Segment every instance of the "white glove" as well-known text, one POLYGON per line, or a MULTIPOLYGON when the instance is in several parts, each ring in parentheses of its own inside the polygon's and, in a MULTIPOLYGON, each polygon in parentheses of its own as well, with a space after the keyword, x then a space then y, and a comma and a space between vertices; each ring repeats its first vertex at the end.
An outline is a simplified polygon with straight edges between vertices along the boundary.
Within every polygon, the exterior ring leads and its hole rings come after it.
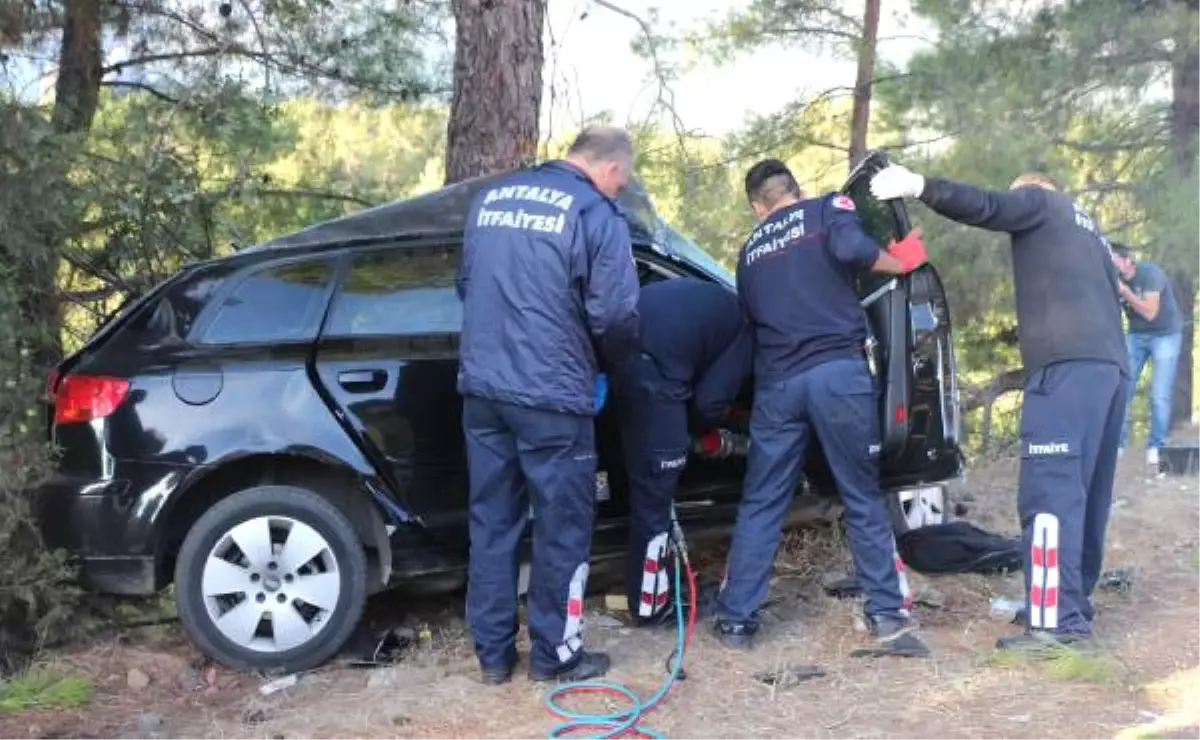
POLYGON ((922 175, 915 173, 900 165, 890 165, 873 177, 870 183, 871 192, 878 200, 889 200, 901 198, 917 198, 923 193, 925 185, 925 179, 922 175))

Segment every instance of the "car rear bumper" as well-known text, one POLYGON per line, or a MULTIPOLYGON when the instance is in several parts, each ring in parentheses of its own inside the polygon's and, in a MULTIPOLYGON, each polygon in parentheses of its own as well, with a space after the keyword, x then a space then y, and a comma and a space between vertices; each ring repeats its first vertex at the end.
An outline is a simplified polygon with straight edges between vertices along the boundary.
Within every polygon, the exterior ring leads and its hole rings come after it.
POLYGON ((45 544, 52 550, 63 550, 80 568, 80 583, 86 589, 98 592, 133 595, 154 593, 160 586, 153 549, 137 524, 139 517, 128 481, 121 479, 103 481, 85 480, 56 474, 34 491, 34 514, 45 544))

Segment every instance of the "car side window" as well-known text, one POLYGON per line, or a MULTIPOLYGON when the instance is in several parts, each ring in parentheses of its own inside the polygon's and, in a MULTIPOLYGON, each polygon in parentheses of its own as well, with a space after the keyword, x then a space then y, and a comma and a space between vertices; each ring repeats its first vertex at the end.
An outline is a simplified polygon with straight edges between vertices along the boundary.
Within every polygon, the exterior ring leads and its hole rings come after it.
POLYGON ((223 299, 215 317, 204 331, 202 342, 208 344, 252 343, 291 341, 309 339, 315 335, 317 323, 327 295, 327 288, 334 275, 333 261, 326 260, 293 262, 260 270, 247 276, 223 299))
POLYGON ((897 238, 897 225, 891 207, 873 196, 869 188, 870 176, 859 176, 847 186, 846 193, 854 202, 865 231, 880 245, 885 245, 893 239, 897 238))
POLYGON ((326 336, 366 336, 458 333, 462 328, 463 308, 453 285, 460 257, 458 247, 419 247, 414 248, 395 248, 356 255, 337 297, 325 332, 326 336))

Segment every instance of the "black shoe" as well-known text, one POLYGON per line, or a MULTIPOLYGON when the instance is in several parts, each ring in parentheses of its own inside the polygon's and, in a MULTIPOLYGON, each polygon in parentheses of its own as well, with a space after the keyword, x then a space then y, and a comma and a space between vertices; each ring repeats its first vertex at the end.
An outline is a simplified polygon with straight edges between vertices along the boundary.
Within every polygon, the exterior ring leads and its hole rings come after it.
POLYGON ((513 673, 513 667, 505 669, 483 669, 481 672, 481 679, 483 684, 493 686, 505 684, 511 681, 513 673))
POLYGON ((1093 645, 1090 635, 1078 633, 1060 633, 1044 630, 1031 630, 1022 634, 999 639, 996 644, 996 649, 1031 654, 1048 654, 1067 649, 1079 651, 1090 649, 1093 645))
POLYGON ((715 632, 718 640, 725 648, 736 651, 747 652, 753 649, 754 638, 758 630, 758 625, 754 623, 747 623, 718 620, 715 625, 715 632))
POLYGON ((561 668, 548 673, 537 672, 531 667, 528 674, 529 680, 535 682, 546 682, 550 681, 571 682, 584 681, 604 676, 611 667, 611 659, 606 653, 592 652, 581 652, 574 664, 569 667, 561 668))
POLYGON ((851 657, 865 657, 890 656, 924 658, 930 655, 928 647, 914 634, 917 627, 916 622, 906 616, 877 615, 873 617, 868 617, 868 621, 875 645, 869 647, 859 648, 851 652, 851 657))

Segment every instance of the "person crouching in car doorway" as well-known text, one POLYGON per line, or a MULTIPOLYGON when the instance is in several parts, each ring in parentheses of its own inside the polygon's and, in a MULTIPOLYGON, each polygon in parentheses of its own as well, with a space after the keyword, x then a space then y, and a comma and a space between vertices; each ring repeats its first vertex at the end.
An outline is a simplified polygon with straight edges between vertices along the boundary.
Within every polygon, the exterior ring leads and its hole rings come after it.
POLYGON ((853 201, 837 192, 805 200, 790 170, 779 160, 764 160, 746 173, 746 194, 760 223, 741 250, 737 267, 737 289, 755 335, 754 360, 755 395, 751 418, 748 466, 724 582, 718 598, 717 638, 730 649, 750 649, 758 628, 757 611, 765 599, 784 520, 798 484, 809 438, 814 434, 825 453, 843 504, 857 581, 865 593, 865 613, 878 651, 900 655, 925 656, 929 651, 913 633, 916 627, 905 607, 895 563, 895 546, 887 505, 879 486, 880 423, 877 391, 865 357, 866 319, 854 287, 855 274, 864 269, 890 274, 907 274, 925 261, 925 249, 916 232, 886 252, 863 230, 853 201))
POLYGON ((469 476, 469 561, 467 613, 485 684, 507 683, 516 665, 518 552, 531 504, 534 516, 529 594, 530 680, 583 680, 605 674, 611 664, 607 655, 583 651, 582 612, 595 514, 597 348, 610 368, 618 368, 636 353, 638 284, 627 223, 612 200, 629 181, 633 164, 632 142, 625 131, 609 128, 588 128, 577 137, 565 158, 513 174, 479 192, 469 211, 457 288, 464 302, 458 389, 464 395, 463 418, 469 476))
POLYGON ((1169 428, 1175 376, 1182 344, 1182 319, 1170 282, 1161 267, 1149 261, 1136 262, 1128 245, 1113 243, 1113 261, 1120 276, 1117 289, 1128 323, 1127 339, 1129 368, 1125 408, 1126 418, 1122 427, 1120 449, 1124 449, 1128 440, 1131 411, 1138 381, 1147 362, 1151 362, 1150 409, 1150 433, 1147 441, 1146 464, 1155 475, 1159 472, 1159 449, 1165 445, 1169 428))
POLYGON ((627 578, 628 607, 641 626, 663 622, 671 610, 671 549, 669 544, 672 504, 687 461, 689 441, 689 411, 706 431, 730 419, 732 403, 749 377, 752 342, 735 293, 722 285, 686 277, 652 283, 642 288, 638 306, 640 318, 640 354, 612 382, 625 466, 630 486, 630 521, 627 578))

